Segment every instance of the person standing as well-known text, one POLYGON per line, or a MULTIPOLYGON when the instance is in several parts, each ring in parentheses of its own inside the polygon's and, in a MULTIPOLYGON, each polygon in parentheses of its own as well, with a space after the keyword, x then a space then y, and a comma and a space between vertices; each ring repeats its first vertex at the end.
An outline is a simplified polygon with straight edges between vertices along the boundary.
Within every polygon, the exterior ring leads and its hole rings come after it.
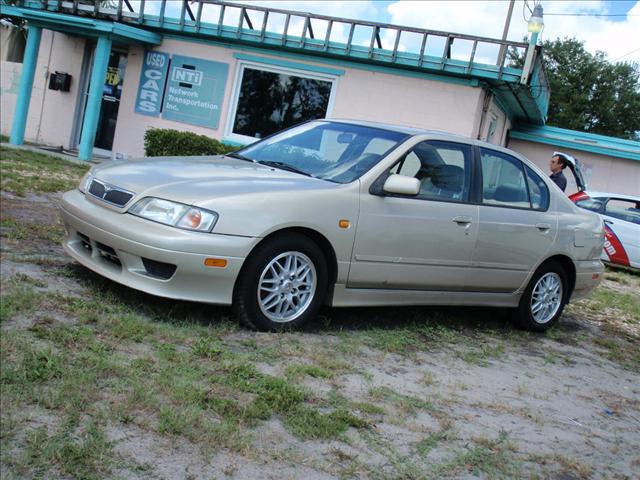
POLYGON ((566 159, 562 156, 557 154, 551 157, 550 163, 550 167, 551 173, 550 177, 553 182, 564 192, 566 188, 567 184, 567 180, 563 172, 567 165, 566 159))

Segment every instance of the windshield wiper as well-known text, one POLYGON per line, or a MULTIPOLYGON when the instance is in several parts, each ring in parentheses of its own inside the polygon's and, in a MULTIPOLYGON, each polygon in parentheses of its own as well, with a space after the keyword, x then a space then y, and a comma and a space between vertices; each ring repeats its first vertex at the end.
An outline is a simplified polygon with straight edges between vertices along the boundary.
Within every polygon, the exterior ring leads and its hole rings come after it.
POLYGON ((234 152, 230 152, 232 153, 227 153, 226 156, 239 159, 244 161, 248 161, 254 163, 255 163, 255 160, 252 159, 241 154, 234 152))
POLYGON ((280 169, 296 173, 311 177, 313 177, 313 175, 307 172, 290 165, 283 162, 277 161, 271 161, 263 160, 256 162, 261 164, 274 167, 280 169))

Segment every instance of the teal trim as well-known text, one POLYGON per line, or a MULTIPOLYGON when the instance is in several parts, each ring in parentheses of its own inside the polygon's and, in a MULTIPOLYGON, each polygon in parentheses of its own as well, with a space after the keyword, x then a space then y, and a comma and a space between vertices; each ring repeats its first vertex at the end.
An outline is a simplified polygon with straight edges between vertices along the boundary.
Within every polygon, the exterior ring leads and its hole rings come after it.
POLYGON ((341 76, 345 74, 345 70, 341 70, 318 66, 286 61, 272 58, 250 55, 239 53, 234 53, 233 55, 236 59, 248 61, 292 69, 309 71, 319 73, 327 74, 335 76, 341 76))
MULTIPOLYGON (((327 57, 318 57, 313 59, 314 62, 321 62, 326 64, 375 72, 407 77, 424 79, 446 83, 478 87, 480 82, 476 79, 469 79, 432 74, 413 70, 401 69, 379 65, 367 64, 347 60, 343 60, 327 57)), ((264 48, 241 45, 218 41, 171 34, 165 34, 164 38, 177 40, 186 42, 203 44, 231 49, 244 51, 266 53, 264 48)), ((309 60, 309 55, 293 53, 288 51, 274 51, 267 52, 271 55, 298 60, 309 60)))
POLYGON ((14 145, 22 145, 24 142, 24 135, 27 119, 36 66, 42 31, 41 27, 29 26, 26 46, 23 60, 22 73, 16 103, 15 110, 10 138, 10 143, 14 145))
POLYGON ((86 108, 83 123, 78 158, 81 160, 91 160, 93 149, 102 101, 102 93, 109 60, 112 43, 111 38, 104 36, 99 36, 95 51, 86 108))
POLYGON ((163 35, 120 23, 77 16, 41 10, 1 5, 0 14, 25 19, 32 25, 36 25, 51 30, 58 30, 83 36, 98 37, 104 34, 113 34, 113 40, 123 44, 136 43, 159 45, 162 41, 163 35))
POLYGON ((640 161, 640 142, 577 131, 569 130, 556 127, 519 126, 519 127, 509 132, 509 138, 533 142, 546 144, 614 157, 640 161))

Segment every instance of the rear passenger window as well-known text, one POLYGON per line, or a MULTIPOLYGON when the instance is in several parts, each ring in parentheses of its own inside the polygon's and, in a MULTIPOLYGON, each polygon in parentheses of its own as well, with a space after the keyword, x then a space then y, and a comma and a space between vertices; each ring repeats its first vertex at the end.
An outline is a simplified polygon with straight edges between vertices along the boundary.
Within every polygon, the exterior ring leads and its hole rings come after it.
POLYGON ((531 203, 531 208, 539 210, 547 210, 549 205, 549 192, 547 186, 540 176, 535 173, 529 166, 525 165, 525 169, 526 173, 529 192, 531 203))
POLYGON ((640 225, 640 202, 631 200, 617 199, 611 199, 607 202, 604 214, 615 218, 640 225))
POLYGON ((471 149, 469 145, 440 141, 426 141, 418 144, 414 147, 397 163, 391 168, 390 173, 413 177, 420 180, 420 191, 416 198, 428 200, 457 201, 468 201, 470 178, 471 149))
POLYGON ((482 201, 484 204, 525 208, 531 208, 531 204, 529 200, 528 188, 525 177, 522 162, 515 158, 500 152, 485 149, 481 149, 482 182, 482 201))

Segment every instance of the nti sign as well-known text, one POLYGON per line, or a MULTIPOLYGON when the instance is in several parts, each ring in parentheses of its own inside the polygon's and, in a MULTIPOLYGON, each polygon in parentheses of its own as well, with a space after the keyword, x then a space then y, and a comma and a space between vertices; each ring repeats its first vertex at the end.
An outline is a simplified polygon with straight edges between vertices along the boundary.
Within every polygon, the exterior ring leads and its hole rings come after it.
POLYGON ((165 92, 162 117, 166 119, 212 128, 218 127, 224 91, 228 70, 228 64, 196 58, 174 55, 172 59, 169 78, 165 92))
POLYGON ((228 71, 228 64, 196 58, 177 55, 171 57, 165 53, 147 51, 145 55, 135 109, 137 113, 154 116, 161 116, 165 119, 212 128, 218 128, 221 107, 228 71))
POLYGON ((202 72, 200 71, 192 70, 184 68, 176 68, 178 67, 172 69, 172 81, 177 82, 182 82, 190 84, 190 87, 194 86, 201 86, 202 80, 202 72))

